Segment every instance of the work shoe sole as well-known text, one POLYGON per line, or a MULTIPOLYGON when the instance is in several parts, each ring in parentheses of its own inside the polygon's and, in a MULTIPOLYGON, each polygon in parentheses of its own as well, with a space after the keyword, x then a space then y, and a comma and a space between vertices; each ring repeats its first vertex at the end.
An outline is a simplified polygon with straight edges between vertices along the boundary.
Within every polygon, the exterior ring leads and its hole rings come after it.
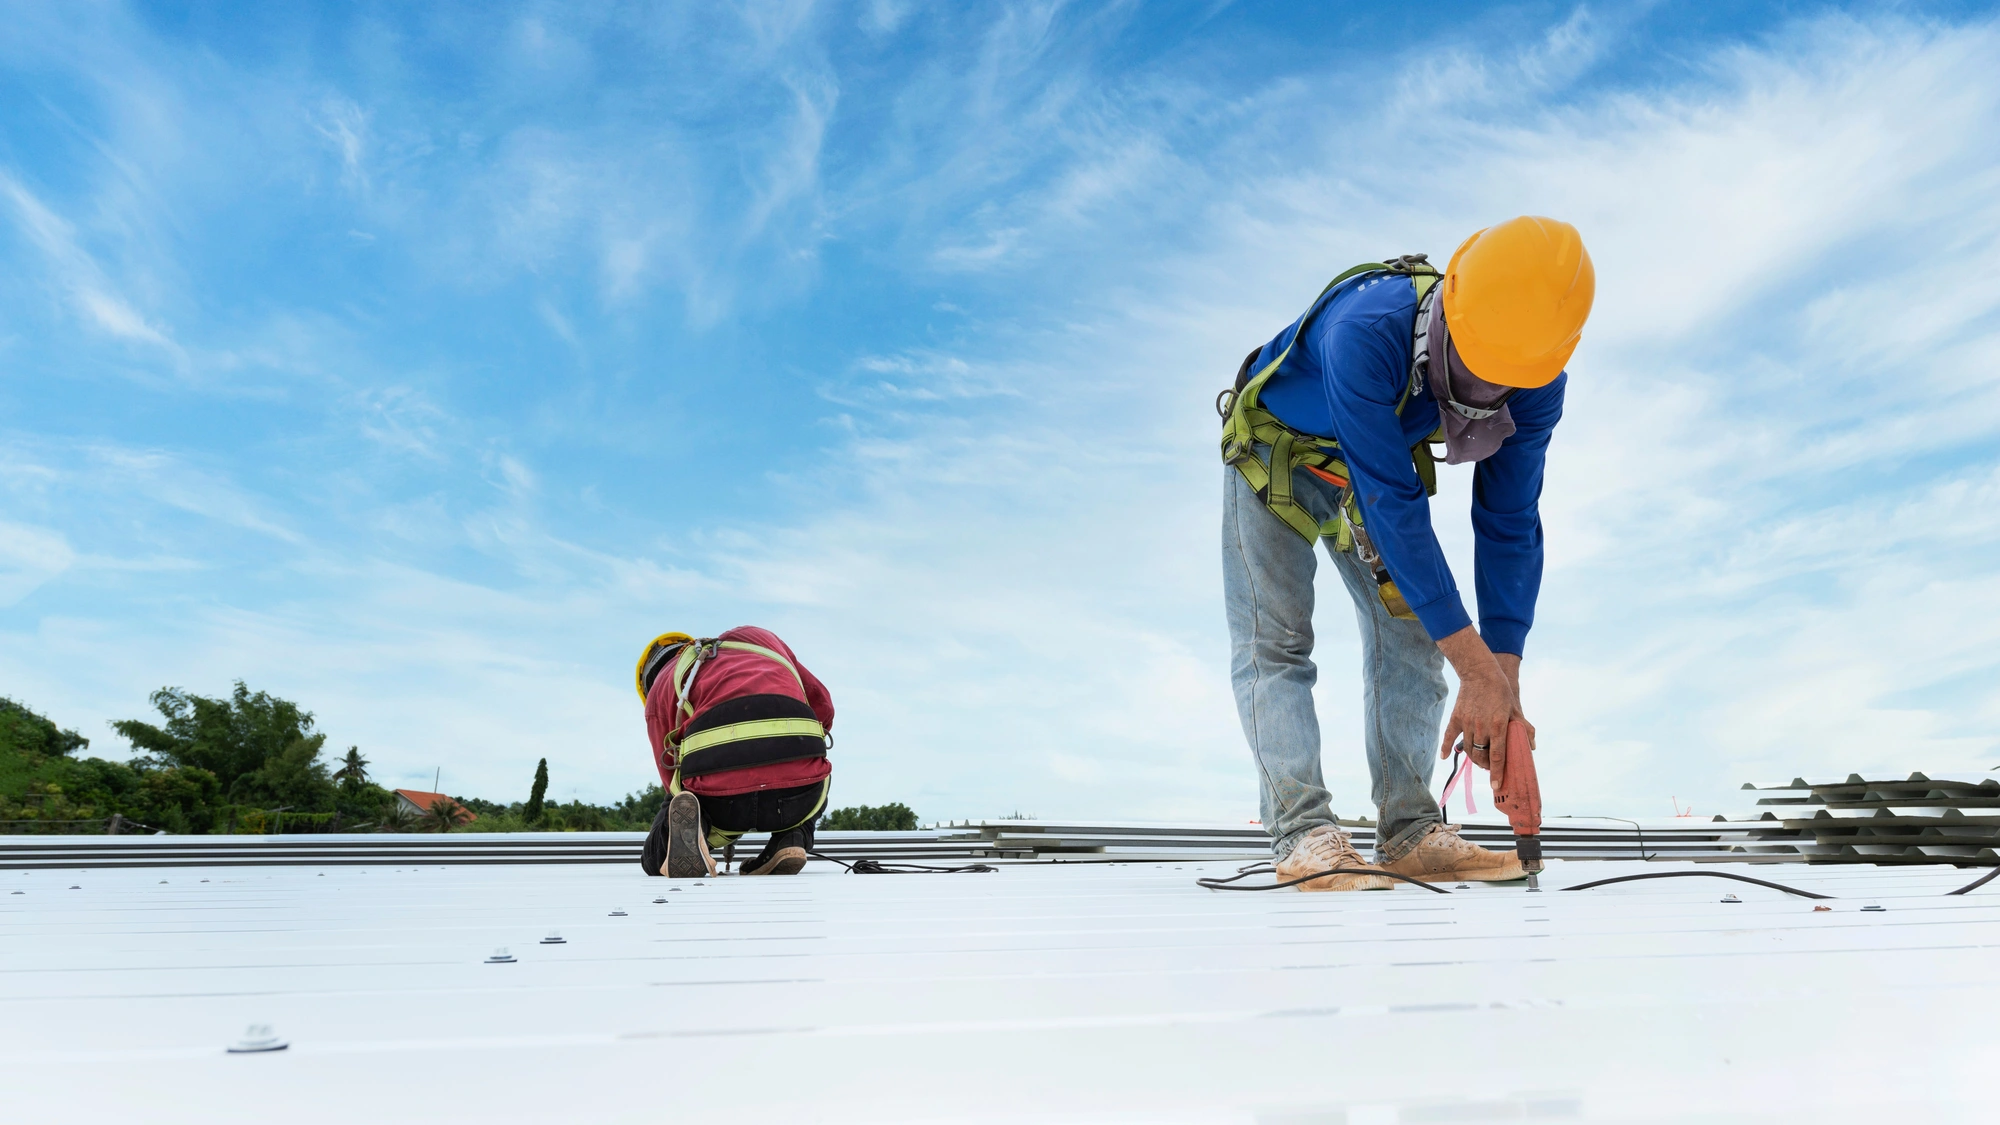
MULTIPOLYGON (((1517 863, 1501 868, 1485 868, 1463 871, 1412 873, 1405 876, 1422 882, 1512 882, 1524 880, 1529 876, 1527 871, 1517 863)), ((1393 866, 1384 865, 1386 870, 1394 870, 1393 866)))
POLYGON ((741 875, 793 875, 799 873, 807 863, 808 853, 801 847, 787 847, 776 851, 763 866, 754 868, 746 866, 741 870, 741 875))
POLYGON ((662 874, 670 878, 699 878, 714 874, 712 861, 707 854, 700 822, 699 800, 693 793, 683 792, 669 802, 667 813, 667 849, 662 874))
MULTIPOLYGON (((1337 874, 1299 884, 1294 889, 1307 892, 1367 891, 1393 889, 1396 881, 1379 875, 1353 874, 1337 874)), ((1284 878, 1296 878, 1308 872, 1300 872, 1284 878)))

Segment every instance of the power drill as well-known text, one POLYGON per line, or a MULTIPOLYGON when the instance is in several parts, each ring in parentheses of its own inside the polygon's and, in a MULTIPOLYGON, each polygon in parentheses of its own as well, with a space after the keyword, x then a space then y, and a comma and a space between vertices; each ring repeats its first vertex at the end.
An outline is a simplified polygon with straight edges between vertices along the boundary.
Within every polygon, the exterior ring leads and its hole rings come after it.
POLYGON ((1515 837, 1517 857, 1527 872, 1529 891, 1539 891, 1538 874, 1544 869, 1539 835, 1541 826, 1541 802, 1537 775, 1533 759, 1533 737, 1527 725, 1519 720, 1511 720, 1504 748, 1497 746, 1491 750, 1489 771, 1495 806, 1507 816, 1515 837))

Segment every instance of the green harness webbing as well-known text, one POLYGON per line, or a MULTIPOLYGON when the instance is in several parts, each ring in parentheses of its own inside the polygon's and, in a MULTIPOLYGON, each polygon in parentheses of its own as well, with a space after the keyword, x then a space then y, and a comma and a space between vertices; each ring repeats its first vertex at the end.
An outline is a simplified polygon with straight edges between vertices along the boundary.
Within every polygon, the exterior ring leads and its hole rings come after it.
MULTIPOLYGON (((1383 273, 1409 277, 1416 292, 1419 330, 1424 328, 1425 299, 1442 275, 1419 253, 1380 263, 1362 263, 1341 273, 1324 287, 1282 352, 1236 388, 1224 392, 1217 409, 1224 419, 1221 441, 1222 460, 1237 470, 1269 511, 1313 545, 1323 536, 1332 538, 1338 551, 1354 550, 1359 536, 1365 558, 1374 570, 1384 603, 1394 617, 1414 618, 1364 533, 1362 516, 1347 464, 1341 458, 1337 441, 1296 431, 1260 405, 1262 387, 1277 373, 1324 306, 1325 297, 1345 282, 1368 274, 1383 273), (1293 474, 1303 467, 1342 488, 1339 514, 1323 524, 1295 500, 1293 474), (1259 458, 1258 445, 1268 446, 1268 458, 1259 458)), ((1437 493, 1436 470, 1429 443, 1443 440, 1442 427, 1410 449, 1414 466, 1428 496, 1437 493)), ((1413 354, 1411 372, 1394 411, 1398 418, 1418 389, 1422 356, 1413 354)))

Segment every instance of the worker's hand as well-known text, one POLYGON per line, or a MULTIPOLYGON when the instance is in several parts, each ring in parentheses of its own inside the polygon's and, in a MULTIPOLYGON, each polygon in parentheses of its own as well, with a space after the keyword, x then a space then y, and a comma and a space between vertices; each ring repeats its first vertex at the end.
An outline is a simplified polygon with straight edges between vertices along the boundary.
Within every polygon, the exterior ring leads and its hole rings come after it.
POLYGON ((1507 672, 1518 669, 1518 656, 1505 661, 1496 658, 1473 627, 1469 626, 1437 643, 1460 677, 1459 689, 1440 749, 1440 758, 1448 758, 1456 742, 1463 736, 1463 749, 1481 769, 1491 769, 1492 750, 1505 747, 1508 723, 1516 718, 1524 722, 1515 681, 1507 672))

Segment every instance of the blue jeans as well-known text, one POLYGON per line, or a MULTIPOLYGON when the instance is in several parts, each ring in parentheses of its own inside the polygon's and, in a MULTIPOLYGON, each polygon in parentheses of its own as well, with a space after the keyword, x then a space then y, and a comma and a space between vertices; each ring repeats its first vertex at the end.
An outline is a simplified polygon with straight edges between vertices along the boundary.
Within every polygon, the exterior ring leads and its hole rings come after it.
MULTIPOLYGON (((1241 723, 1261 775, 1261 815, 1280 859, 1313 827, 1337 823, 1321 767, 1321 734, 1311 693, 1318 674, 1313 660, 1316 554, 1307 541, 1269 511, 1235 469, 1225 466, 1223 533, 1224 593, 1232 646, 1231 679, 1241 723)), ((1364 743, 1377 817, 1377 855, 1384 863, 1402 858, 1442 815, 1429 789, 1446 697, 1442 654, 1418 621, 1396 619, 1382 606, 1373 574, 1354 552, 1337 552, 1330 540, 1322 540, 1354 603, 1362 647, 1365 721, 1364 743)), ((1300 469, 1292 480, 1296 501, 1323 524, 1335 517, 1341 490, 1300 469)))

